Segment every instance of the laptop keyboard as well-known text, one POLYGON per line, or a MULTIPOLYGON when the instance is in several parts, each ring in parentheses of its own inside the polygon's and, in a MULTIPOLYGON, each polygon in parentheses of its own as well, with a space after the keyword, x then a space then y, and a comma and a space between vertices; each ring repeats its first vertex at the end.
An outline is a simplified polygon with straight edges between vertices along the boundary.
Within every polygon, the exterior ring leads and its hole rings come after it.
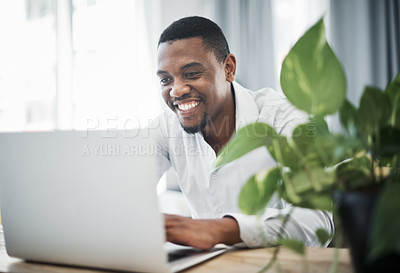
POLYGON ((197 249, 179 249, 168 253, 168 262, 171 262, 180 259, 195 255, 195 254, 204 253, 204 251, 197 249))
POLYGON ((180 259, 196 255, 197 254, 201 254, 214 252, 220 248, 215 248, 208 250, 204 250, 191 248, 189 249, 181 249, 173 251, 168 253, 168 262, 172 262, 180 259))

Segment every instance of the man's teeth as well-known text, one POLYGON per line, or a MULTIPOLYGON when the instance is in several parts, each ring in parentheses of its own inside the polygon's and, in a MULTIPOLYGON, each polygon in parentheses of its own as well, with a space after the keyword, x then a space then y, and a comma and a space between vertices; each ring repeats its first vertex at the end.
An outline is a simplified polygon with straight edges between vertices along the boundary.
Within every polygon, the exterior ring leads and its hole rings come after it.
POLYGON ((179 104, 178 107, 181 111, 182 110, 186 111, 191 109, 195 107, 199 104, 198 100, 197 102, 193 102, 184 104, 179 104))

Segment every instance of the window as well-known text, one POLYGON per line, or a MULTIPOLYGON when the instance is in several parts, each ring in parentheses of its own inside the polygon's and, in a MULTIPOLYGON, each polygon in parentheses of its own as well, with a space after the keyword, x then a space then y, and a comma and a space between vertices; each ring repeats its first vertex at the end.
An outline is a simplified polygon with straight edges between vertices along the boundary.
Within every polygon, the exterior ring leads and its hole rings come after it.
POLYGON ((154 118, 161 110, 158 81, 155 76, 155 69, 152 65, 143 12, 142 1, 118 0, 16 0, 0 2, 0 36, 2 41, 0 45, 0 131, 46 130, 57 129, 80 129, 129 128, 146 125, 149 119, 154 118))
MULTIPOLYGON (((328 13, 329 4, 329 0, 272 0, 272 7, 274 31, 274 46, 276 62, 275 63, 275 69, 277 77, 276 82, 279 83, 275 86, 280 90, 280 72, 282 65, 284 59, 289 52, 291 48, 299 38, 303 35, 305 31, 315 23, 323 16, 328 13)), ((325 20, 324 23, 328 24, 330 20, 325 20)))
POLYGON ((109 128, 129 128, 139 125, 146 124, 148 119, 154 118, 161 108, 158 82, 155 76, 155 70, 151 66, 150 46, 147 39, 143 8, 140 1, 122 0, 107 0, 97 1, 75 0, 73 4, 73 14, 72 18, 73 36, 72 34, 74 57, 73 88, 74 114, 74 127, 79 129, 88 127, 109 128))
POLYGON ((0 1, 0 35, 1 39, 0 48, 0 131, 41 130, 54 128, 54 107, 56 88, 55 66, 56 62, 55 53, 55 6, 52 0, 20 1, 0 1))

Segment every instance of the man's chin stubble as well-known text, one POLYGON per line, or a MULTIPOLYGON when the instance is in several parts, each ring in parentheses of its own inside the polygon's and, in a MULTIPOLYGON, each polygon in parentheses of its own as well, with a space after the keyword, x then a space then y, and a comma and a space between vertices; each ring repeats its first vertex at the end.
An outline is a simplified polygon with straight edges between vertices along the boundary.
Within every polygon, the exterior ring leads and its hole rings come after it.
POLYGON ((207 123, 207 117, 205 113, 200 123, 198 125, 190 127, 186 127, 181 123, 180 123, 185 132, 189 134, 193 134, 197 133, 201 131, 206 127, 207 123))

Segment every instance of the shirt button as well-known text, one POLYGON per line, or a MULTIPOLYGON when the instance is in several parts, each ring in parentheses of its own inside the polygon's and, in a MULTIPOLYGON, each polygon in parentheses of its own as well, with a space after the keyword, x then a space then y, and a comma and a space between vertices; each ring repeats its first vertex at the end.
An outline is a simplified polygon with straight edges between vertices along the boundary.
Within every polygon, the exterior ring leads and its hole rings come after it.
POLYGON ((211 177, 212 179, 216 179, 216 175, 214 173, 211 177))
POLYGON ((223 208, 218 208, 217 211, 218 213, 222 213, 223 212, 223 208))

